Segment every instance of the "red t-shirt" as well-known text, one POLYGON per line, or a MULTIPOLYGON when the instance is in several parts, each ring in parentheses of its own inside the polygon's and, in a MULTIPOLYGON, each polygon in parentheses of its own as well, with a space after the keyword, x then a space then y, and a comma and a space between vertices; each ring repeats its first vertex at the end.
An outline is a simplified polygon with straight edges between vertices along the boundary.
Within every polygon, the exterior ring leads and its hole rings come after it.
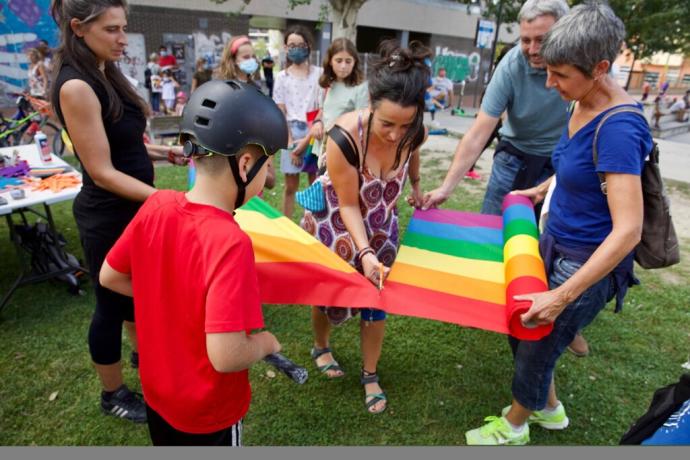
POLYGON ((169 55, 159 57, 159 63, 158 63, 161 68, 168 67, 173 67, 177 65, 177 62, 175 56, 171 54, 167 54, 169 55))
POLYGON ((225 429, 240 420, 248 410, 251 394, 247 370, 231 373, 219 373, 211 366, 206 349, 206 333, 244 332, 263 327, 263 321, 258 282, 251 240, 238 226, 231 214, 211 206, 190 203, 182 192, 158 191, 148 198, 107 256, 108 264, 120 273, 131 274, 135 308, 135 318, 140 359, 140 375, 145 401, 171 425, 178 430, 190 433, 208 433, 225 429))

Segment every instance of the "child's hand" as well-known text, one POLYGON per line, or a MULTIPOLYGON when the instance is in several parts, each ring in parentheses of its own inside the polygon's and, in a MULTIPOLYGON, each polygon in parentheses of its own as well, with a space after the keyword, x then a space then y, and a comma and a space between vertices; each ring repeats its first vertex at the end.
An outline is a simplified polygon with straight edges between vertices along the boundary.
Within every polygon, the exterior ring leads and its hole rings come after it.
POLYGON ((256 338, 260 339, 263 347, 263 351, 265 356, 271 354, 280 352, 282 349, 282 347, 275 336, 269 331, 263 331, 256 334, 255 335, 256 338))
POLYGON ((310 137, 314 137, 316 139, 320 141, 323 139, 324 132, 323 123, 319 119, 317 123, 316 120, 312 125, 311 129, 310 130, 310 137))
POLYGON ((291 160, 292 164, 296 167, 301 167, 303 164, 303 160, 302 155, 295 150, 294 149, 291 153, 290 151, 291 160))

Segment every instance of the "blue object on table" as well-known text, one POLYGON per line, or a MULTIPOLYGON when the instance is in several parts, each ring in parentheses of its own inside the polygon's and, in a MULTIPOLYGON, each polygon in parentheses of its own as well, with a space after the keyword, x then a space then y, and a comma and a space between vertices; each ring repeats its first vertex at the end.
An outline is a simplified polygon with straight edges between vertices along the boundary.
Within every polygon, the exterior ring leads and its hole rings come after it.
POLYGON ((23 184, 22 180, 15 178, 10 178, 0 177, 0 190, 6 188, 10 186, 19 186, 23 184))

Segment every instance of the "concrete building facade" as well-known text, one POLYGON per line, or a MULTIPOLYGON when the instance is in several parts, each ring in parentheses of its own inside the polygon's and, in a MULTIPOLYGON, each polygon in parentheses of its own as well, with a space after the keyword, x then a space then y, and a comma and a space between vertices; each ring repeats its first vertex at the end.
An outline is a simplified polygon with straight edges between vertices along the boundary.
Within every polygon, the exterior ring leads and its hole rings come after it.
MULTIPOLYGON (((306 25, 314 32, 316 43, 315 64, 332 39, 330 17, 323 17, 324 7, 328 5, 328 0, 314 0, 309 4, 290 9, 287 0, 253 0, 247 5, 241 0, 230 0, 220 5, 208 0, 130 0, 130 32, 143 35, 147 55, 163 44, 174 47, 176 54, 184 55, 184 66, 189 69, 195 57, 202 55, 210 60, 218 59, 222 46, 232 35, 249 33, 250 29, 255 30, 275 29, 282 30, 295 23, 306 25)), ((475 33, 479 16, 464 5, 451 0, 367 0, 357 15, 358 32, 357 47, 361 53, 373 53, 381 39, 396 38, 405 43, 416 39, 430 47, 435 54, 449 56, 443 61, 449 66, 449 76, 455 80, 466 80, 471 93, 473 86, 480 86, 488 69, 490 50, 475 48, 475 33)), ((514 41, 517 37, 516 28, 511 32, 504 26, 498 41, 514 41)))

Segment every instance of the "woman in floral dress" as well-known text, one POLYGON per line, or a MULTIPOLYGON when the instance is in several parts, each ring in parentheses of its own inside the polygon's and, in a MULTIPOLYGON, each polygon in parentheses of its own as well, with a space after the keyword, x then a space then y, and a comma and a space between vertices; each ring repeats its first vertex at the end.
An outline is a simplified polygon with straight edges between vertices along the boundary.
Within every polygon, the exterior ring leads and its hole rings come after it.
MULTIPOLYGON (((407 176, 411 180, 412 194, 407 200, 414 205, 421 205, 422 194, 419 188, 419 148, 427 136, 423 125, 424 93, 431 76, 427 61, 431 51, 414 41, 409 48, 401 48, 393 41, 382 43, 380 60, 369 80, 370 108, 341 115, 329 135, 326 149, 327 172, 319 178, 325 193, 326 209, 317 212, 306 211, 302 223, 303 228, 313 235, 362 273, 378 287, 381 273, 386 276, 396 256, 399 239, 397 205, 407 176)), ((387 401, 376 372, 382 348, 385 328, 385 311, 367 308, 361 310, 361 343, 362 357, 361 382, 365 390, 365 406, 370 413, 380 413, 386 409, 387 401)), ((344 376, 343 371, 333 357, 329 345, 331 324, 339 324, 358 311, 340 308, 314 307, 312 311, 312 323, 314 330, 314 345, 312 357, 320 371, 330 378, 344 376)))

